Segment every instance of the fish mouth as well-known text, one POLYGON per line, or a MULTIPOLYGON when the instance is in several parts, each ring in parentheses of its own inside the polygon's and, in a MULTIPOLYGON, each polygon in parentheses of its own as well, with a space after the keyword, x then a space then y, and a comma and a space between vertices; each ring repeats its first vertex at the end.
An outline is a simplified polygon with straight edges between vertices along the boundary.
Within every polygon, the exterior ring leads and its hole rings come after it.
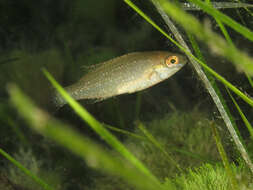
POLYGON ((178 65, 182 64, 180 65, 184 66, 188 61, 188 60, 186 56, 180 56, 179 59, 179 64, 178 65))
POLYGON ((180 63, 176 66, 182 67, 187 63, 184 64, 180 63))

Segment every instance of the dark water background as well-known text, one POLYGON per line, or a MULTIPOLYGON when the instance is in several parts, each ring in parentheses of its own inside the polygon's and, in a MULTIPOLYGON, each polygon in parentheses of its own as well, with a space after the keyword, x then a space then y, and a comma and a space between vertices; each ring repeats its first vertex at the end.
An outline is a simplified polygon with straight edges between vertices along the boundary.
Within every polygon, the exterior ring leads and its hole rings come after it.
MULTIPOLYGON (((91 0, 53 0, 42 0, 38 1, 28 0, 18 1, 0 0, 0 103, 1 107, 0 130, 0 145, 9 150, 16 150, 15 137, 11 138, 11 131, 6 126, 6 118, 12 118, 22 126, 25 126, 8 102, 8 95, 5 89, 8 83, 15 83, 22 89, 40 106, 45 109, 50 108, 50 93, 52 89, 48 82, 41 72, 41 68, 45 67, 64 87, 78 80, 86 72, 81 66, 95 64, 130 52, 139 51, 166 50, 173 52, 180 52, 177 48, 122 1, 114 0, 101 0, 97 1, 91 0)), ((135 94, 125 95, 92 104, 81 101, 89 111, 99 120, 105 123, 127 129, 133 130, 136 117, 136 106, 137 96, 141 96, 141 105, 138 118, 147 122, 157 118, 162 118, 165 114, 177 111, 190 112, 197 107, 200 112, 204 112, 215 120, 219 120, 219 115, 211 99, 194 72, 188 64, 171 78, 151 88, 135 94)), ((207 60, 207 64, 244 92, 253 96, 253 91, 244 74, 237 71, 231 63, 209 51, 205 44, 200 44, 201 50, 207 60)), ((96 137, 92 131, 84 127, 83 123, 68 106, 65 106, 53 115, 58 118, 71 124, 84 133, 96 137)), ((243 9, 229 9, 223 11, 228 15, 253 31, 253 18, 243 9)), ((231 29, 227 28, 235 45, 252 56, 253 52, 252 43, 231 29)), ((159 25, 166 30, 165 25, 155 9, 146 1, 136 1, 137 5, 159 25)), ((222 85, 218 83, 226 101, 229 106, 239 128, 244 136, 248 135, 237 112, 222 85)), ((191 12, 201 21, 210 21, 213 30, 220 33, 218 26, 212 18, 203 12, 191 12)), ((253 109, 238 98, 236 98, 250 122, 253 121, 253 109)), ((41 143, 41 138, 25 128, 24 131, 30 134, 35 147, 41 143)), ((66 156, 64 151, 56 149, 56 157, 66 156)), ((76 172, 73 179, 77 180, 80 173, 76 172)), ((45 150, 37 147, 36 151, 45 150)), ((77 159, 80 165, 86 166, 77 159)), ((92 172, 87 176, 93 176, 92 172)), ((73 161, 72 155, 69 159, 73 161)))

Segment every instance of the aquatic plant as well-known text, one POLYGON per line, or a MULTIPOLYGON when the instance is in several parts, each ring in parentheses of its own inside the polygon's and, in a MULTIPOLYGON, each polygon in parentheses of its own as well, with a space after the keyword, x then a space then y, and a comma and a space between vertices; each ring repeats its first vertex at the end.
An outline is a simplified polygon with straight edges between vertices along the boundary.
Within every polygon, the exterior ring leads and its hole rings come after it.
MULTIPOLYGON (((101 145, 76 131, 73 127, 57 119, 37 106, 15 85, 10 85, 9 90, 11 102, 30 128, 46 138, 46 147, 53 143, 48 139, 53 140, 67 150, 67 154, 73 159, 69 151, 86 162, 88 166, 106 174, 110 174, 116 178, 93 177, 93 181, 100 178, 102 182, 93 182, 94 188, 101 189, 111 189, 117 187, 125 189, 134 187, 138 189, 199 189, 234 189, 243 188, 248 189, 252 188, 251 175, 251 161, 245 149, 245 143, 234 124, 234 119, 227 107, 219 89, 215 83, 215 78, 220 81, 229 89, 251 106, 253 105, 252 99, 208 66, 196 41, 195 37, 204 43, 212 50, 234 63, 235 67, 248 73, 249 82, 253 73, 252 66, 252 58, 235 47, 224 26, 226 24, 244 36, 248 40, 252 41, 252 32, 245 27, 235 22, 227 16, 198 0, 191 0, 202 9, 214 17, 224 34, 226 41, 207 27, 203 26, 200 22, 184 12, 175 5, 165 1, 153 1, 163 18, 167 17, 164 10, 185 29, 195 52, 196 57, 190 52, 188 46, 184 46, 178 39, 178 43, 159 27, 129 0, 124 0, 147 20, 188 55, 193 65, 200 77, 209 88, 213 93, 214 100, 231 134, 241 154, 227 156, 227 152, 231 151, 231 147, 224 146, 224 142, 228 136, 224 130, 220 130, 220 125, 206 116, 193 111, 189 113, 176 112, 165 116, 161 119, 154 119, 150 122, 142 122, 140 118, 136 123, 137 129, 134 133, 103 124, 77 102, 71 98, 46 70, 43 71, 46 76, 80 118, 108 144, 110 148, 101 145), (110 130, 128 135, 127 140, 123 144, 110 130), (232 163, 231 157, 239 156, 240 160, 237 164, 232 163), (216 165, 218 157, 218 152, 222 159, 223 165, 216 165), (217 145, 218 150, 214 150, 214 139, 217 145), (173 141, 177 146, 168 144, 173 141), (161 7, 157 6, 157 2, 161 3, 161 7), (204 68, 204 73, 198 63, 204 68), (124 183, 117 179, 123 179, 124 183), (246 164, 242 161, 244 157, 246 164)), ((26 182, 25 177, 30 178, 43 189, 65 189, 61 185, 57 188, 50 180, 41 180, 47 177, 39 174, 43 171, 40 161, 34 159, 33 154, 22 153, 25 161, 16 156, 12 157, 1 148, 0 154, 9 160, 13 165, 8 167, 10 172, 9 177, 14 184, 19 184, 34 189, 32 182, 26 182), (21 175, 18 171, 22 171, 26 176, 21 175), (19 170, 13 169, 15 165, 19 170), (34 164, 29 165, 29 161, 34 164)), ((251 135, 252 127, 245 114, 236 100, 232 99, 251 135)), ((8 119, 0 124, 17 127, 15 121, 22 124, 21 119, 17 119, 10 114, 8 119)), ((142 97, 139 96, 135 114, 139 118, 142 97)), ((65 43, 65 52, 69 57, 68 61, 75 63, 68 48, 69 44, 65 43)), ((15 132, 21 140, 27 135, 21 130, 15 132)), ((52 55, 59 64, 59 52, 53 51, 52 55)), ((27 146, 31 146, 29 139, 25 139, 27 146)), ((175 29, 173 34, 180 35, 175 29)), ((42 57, 46 60, 47 54, 42 57)), ((36 61, 41 61, 39 56, 36 61)), ((32 143, 37 144, 36 139, 32 143)), ((81 183, 80 188, 85 187, 81 183)), ((168 26, 174 27, 173 23, 168 26)), ((165 22, 171 20, 166 18, 165 22)), ((58 183, 63 183, 60 179, 58 183)))

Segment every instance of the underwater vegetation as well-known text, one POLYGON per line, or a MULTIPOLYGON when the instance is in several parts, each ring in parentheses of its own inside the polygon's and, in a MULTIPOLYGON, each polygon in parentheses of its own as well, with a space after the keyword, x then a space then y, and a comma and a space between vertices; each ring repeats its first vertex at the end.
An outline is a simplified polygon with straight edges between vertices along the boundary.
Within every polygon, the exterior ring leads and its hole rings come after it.
POLYGON ((4 0, 0 2, 1 11, 0 24, 0 86, 0 190, 40 190, 97 189, 198 190, 253 189, 253 166, 252 162, 253 150, 253 108, 252 90, 253 62, 252 46, 253 36, 252 2, 248 1, 204 1, 198 0, 178 1, 158 0, 142 1, 126 0, 122 1, 110 0, 96 2, 92 0, 58 1, 50 1, 42 0, 35 3, 31 0, 17 2, 4 0), (188 64, 175 70, 172 77, 159 72, 167 66, 181 60, 181 55, 186 56, 188 64), (67 86, 78 84, 85 93, 92 92, 95 101, 75 97, 67 86), (138 59, 131 52, 158 52, 175 52, 159 58, 153 70, 149 70, 153 58, 150 54, 140 53, 138 59), (61 107, 55 112, 53 96, 55 92, 62 103, 61 107), (147 82, 162 76, 156 86, 147 82), (115 92, 115 86, 126 89, 123 93, 115 92), (88 79, 81 83, 75 83, 83 77, 88 79))

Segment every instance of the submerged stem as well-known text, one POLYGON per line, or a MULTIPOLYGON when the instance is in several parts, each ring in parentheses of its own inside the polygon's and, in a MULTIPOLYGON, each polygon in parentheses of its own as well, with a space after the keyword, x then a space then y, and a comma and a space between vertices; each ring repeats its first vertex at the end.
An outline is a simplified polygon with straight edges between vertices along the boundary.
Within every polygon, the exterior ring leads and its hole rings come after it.
MULTIPOLYGON (((246 151, 239 138, 225 109, 222 103, 211 84, 206 75, 199 64, 198 65, 197 61, 187 54, 189 60, 192 66, 195 70, 199 77, 202 81, 203 82, 205 87, 211 96, 225 123, 238 149, 246 163, 250 169, 253 174, 253 165, 247 152, 246 151)), ((159 2, 154 0, 151 0, 154 5, 165 22, 172 32, 179 43, 190 53, 191 53, 191 51, 184 40, 179 32, 176 27, 165 12, 164 11, 159 2)))

